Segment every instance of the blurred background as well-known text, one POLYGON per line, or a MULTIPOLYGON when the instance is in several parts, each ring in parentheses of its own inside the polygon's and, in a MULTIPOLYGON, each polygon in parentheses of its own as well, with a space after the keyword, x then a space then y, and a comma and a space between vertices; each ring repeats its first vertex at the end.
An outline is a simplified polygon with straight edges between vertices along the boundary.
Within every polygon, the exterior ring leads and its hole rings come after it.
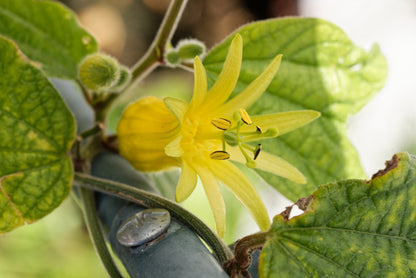
MULTIPOLYGON (((226 0, 190 0, 173 41, 174 45, 178 39, 193 37, 205 42, 209 49, 238 27, 255 20, 292 15, 323 18, 341 27, 357 45, 369 50, 373 43, 378 43, 387 58, 389 66, 389 76, 385 87, 360 112, 349 119, 348 125, 349 137, 358 150, 362 164, 368 176, 384 167, 384 161, 390 159, 394 153, 405 151, 416 153, 416 69, 416 0, 337 0, 226 0)), ((89 241, 79 208, 69 198, 49 216, 32 225, 27 225, 9 234, 0 236, 0 278, 49 277, 107 277, 89 241)), ((170 0, 62 0, 62 2, 76 12, 82 25, 96 37, 103 51, 112 55, 128 66, 133 65, 144 53, 151 42, 170 0)), ((159 69, 139 85, 134 93, 134 97, 148 94, 187 97, 192 91, 192 74, 180 70, 159 69)), ((226 207, 235 214, 228 216, 226 242, 231 242, 238 238, 256 230, 255 224, 243 213, 238 217, 241 207, 227 192, 223 192, 230 203, 226 207)), ((280 213, 289 202, 265 186, 260 185, 261 193, 268 204, 270 216, 280 213)), ((197 190, 185 204, 186 208, 208 207, 201 190, 197 190)), ((119 114, 124 106, 120 103, 114 106, 109 128, 114 130, 119 114)), ((212 224, 212 220, 207 209, 201 209, 197 213, 212 224)), ((130 101, 133 94, 129 94, 124 101, 130 101)))

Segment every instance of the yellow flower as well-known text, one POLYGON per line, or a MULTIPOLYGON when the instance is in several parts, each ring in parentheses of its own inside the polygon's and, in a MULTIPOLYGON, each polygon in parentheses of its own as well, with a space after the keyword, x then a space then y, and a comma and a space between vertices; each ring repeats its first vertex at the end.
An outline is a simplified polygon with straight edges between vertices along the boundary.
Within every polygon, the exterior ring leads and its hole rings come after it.
POLYGON ((202 183, 212 210, 218 235, 222 237, 225 231, 225 204, 217 181, 223 182, 250 211, 262 231, 267 230, 270 225, 270 220, 266 209, 261 199, 248 179, 231 161, 244 163, 249 167, 264 170, 300 183, 306 183, 304 176, 294 167, 284 160, 261 150, 261 144, 251 145, 247 143, 274 137, 306 124, 319 116, 319 111, 295 111, 250 117, 245 109, 254 103, 265 91, 278 69, 281 61, 281 55, 276 56, 262 74, 235 97, 228 100, 238 80, 242 59, 242 39, 240 35, 236 35, 231 44, 222 70, 215 84, 207 91, 206 72, 198 56, 194 60, 194 92, 190 103, 170 97, 163 99, 152 97, 146 97, 134 103, 128 107, 119 123, 117 131, 119 139, 120 153, 137 169, 143 171, 153 171, 162 170, 172 167, 181 167, 182 171, 176 190, 176 201, 180 202, 186 199, 193 191, 199 177, 202 183))

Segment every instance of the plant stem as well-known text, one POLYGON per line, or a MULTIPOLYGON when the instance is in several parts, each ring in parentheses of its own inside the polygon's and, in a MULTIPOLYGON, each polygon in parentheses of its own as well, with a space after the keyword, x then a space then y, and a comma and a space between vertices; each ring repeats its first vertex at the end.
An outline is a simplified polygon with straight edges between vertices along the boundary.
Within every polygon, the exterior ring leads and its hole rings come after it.
POLYGON ((96 251, 98 253, 101 260, 110 278, 121 278, 123 277, 120 272, 115 263, 108 248, 102 233, 101 225, 96 211, 93 191, 85 188, 79 188, 80 193, 83 206, 83 212, 84 216, 90 236, 96 251))
POLYGON ((262 249, 267 240, 269 236, 269 232, 262 232, 254 234, 245 237, 236 242, 234 250, 235 257, 229 261, 225 264, 225 268, 226 272, 230 274, 231 277, 251 277, 248 269, 251 264, 252 259, 250 254, 255 250, 262 249))
POLYGON ((97 122, 91 128, 84 131, 78 135, 82 140, 88 138, 97 134, 103 131, 104 129, 103 123, 97 122))
POLYGON ((212 249, 221 265, 223 265, 234 257, 233 253, 227 245, 202 221, 194 215, 175 203, 167 199, 133 187, 131 186, 109 180, 97 178, 89 175, 79 173, 75 173, 74 180, 74 185, 84 187, 117 196, 130 201, 137 203, 146 207, 157 207, 166 209, 177 219, 187 225, 203 239, 212 249))
POLYGON ((250 266, 251 262, 251 252, 257 249, 261 249, 267 240, 270 232, 262 232, 251 235, 247 236, 239 240, 236 244, 234 250, 235 255, 235 259, 240 269, 246 269, 250 266))
POLYGON ((117 93, 108 93, 105 98, 99 101, 99 102, 92 105, 95 112, 95 121, 98 122, 105 124, 106 120, 107 114, 111 106, 118 97, 120 95, 117 93))
POLYGON ((155 38, 150 47, 144 56, 133 66, 132 71, 132 78, 133 82, 123 91, 126 91, 152 71, 156 67, 160 64, 164 63, 164 53, 167 43, 169 43, 173 35, 176 30, 178 23, 188 0, 173 0, 170 5, 160 26, 157 34, 155 38))

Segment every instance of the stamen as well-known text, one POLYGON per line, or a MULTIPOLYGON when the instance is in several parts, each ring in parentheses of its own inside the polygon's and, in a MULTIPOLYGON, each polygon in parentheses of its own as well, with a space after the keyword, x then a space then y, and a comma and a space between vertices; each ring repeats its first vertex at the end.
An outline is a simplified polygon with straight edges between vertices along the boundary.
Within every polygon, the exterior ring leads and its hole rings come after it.
POLYGON ((262 134, 263 132, 261 128, 262 127, 256 126, 256 131, 258 134, 262 134))
POLYGON ((247 160, 245 165, 249 168, 253 169, 257 167, 257 165, 255 161, 251 160, 247 160))
POLYGON ((241 119, 245 124, 250 125, 253 123, 249 115, 245 109, 244 108, 240 108, 240 115, 241 119))
POLYGON ((210 158, 216 160, 225 160, 230 158, 230 155, 225 151, 215 151, 210 154, 210 158))
POLYGON ((249 142, 266 139, 267 138, 272 138, 277 136, 278 134, 278 133, 277 129, 273 128, 271 128, 260 134, 256 132, 248 133, 247 134, 242 140, 244 142, 249 142))
POLYGON ((248 155, 244 149, 245 148, 249 149, 249 150, 254 152, 254 151, 251 146, 250 146, 246 144, 240 144, 238 145, 241 152, 246 160, 246 164, 245 165, 249 168, 256 168, 256 162, 248 155))
POLYGON ((221 130, 228 130, 231 126, 231 121, 228 120, 223 118, 216 118, 211 120, 211 124, 215 126, 217 128, 221 130))
POLYGON ((228 145, 233 146, 237 146, 239 141, 237 138, 238 135, 232 132, 224 132, 223 135, 223 139, 228 145))
POLYGON ((254 160, 256 160, 256 159, 260 153, 262 146, 261 144, 258 144, 255 149, 254 154, 254 160))

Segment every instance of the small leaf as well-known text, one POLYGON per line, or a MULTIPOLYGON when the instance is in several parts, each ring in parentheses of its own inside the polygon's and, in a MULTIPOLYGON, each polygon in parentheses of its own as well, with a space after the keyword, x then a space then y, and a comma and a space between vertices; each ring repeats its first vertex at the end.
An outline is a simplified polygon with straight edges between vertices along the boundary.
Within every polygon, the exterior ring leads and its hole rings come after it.
POLYGON ((73 174, 72 163, 67 155, 75 136, 75 123, 72 115, 55 89, 41 71, 30 63, 11 41, 0 36, 0 137, 0 234, 9 231, 21 225, 25 222, 32 223, 49 213, 63 201, 68 195, 73 174))
POLYGON ((386 169, 377 173, 371 181, 355 180, 348 180, 322 186, 312 194, 313 202, 310 209, 303 214, 286 221, 282 215, 276 216, 260 258, 260 277, 397 277, 412 277, 416 271, 416 239, 415 235, 416 225, 416 157, 405 153, 395 155, 387 165, 386 169))
MULTIPOLYGON (((312 192, 320 184, 353 177, 364 177, 357 153, 346 135, 346 118, 358 111, 384 84, 387 74, 387 64, 378 47, 374 46, 368 53, 353 44, 341 29, 326 21, 310 18, 284 18, 249 24, 236 31, 243 37, 243 61, 239 78, 234 94, 239 93, 262 72, 276 55, 283 54, 281 66, 266 92, 248 111, 250 115, 254 115, 305 109, 318 111, 322 114, 319 119, 295 131, 279 136, 275 139, 262 141, 263 149, 287 160, 304 174, 309 182, 304 186, 265 172, 257 171, 267 182, 293 201, 312 192)), ((210 85, 217 79, 228 50, 230 42, 234 35, 233 33, 229 38, 209 52, 204 61, 210 85)))
POLYGON ((74 13, 58 2, 46 1, 23 0, 0 0, 0 34, 5 36, 16 42, 21 50, 32 60, 40 63, 44 71, 49 75, 56 77, 75 79, 77 76, 77 68, 80 61, 87 55, 97 51, 97 44, 94 38, 79 26, 74 13))

